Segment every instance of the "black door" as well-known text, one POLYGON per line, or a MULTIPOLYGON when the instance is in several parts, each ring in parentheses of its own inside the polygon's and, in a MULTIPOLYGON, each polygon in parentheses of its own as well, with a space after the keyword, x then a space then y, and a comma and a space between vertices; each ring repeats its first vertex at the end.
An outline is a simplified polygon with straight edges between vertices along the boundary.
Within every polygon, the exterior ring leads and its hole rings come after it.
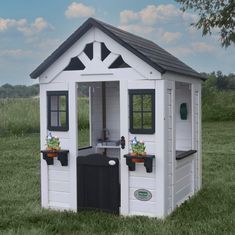
POLYGON ((90 154, 92 155, 77 157, 77 198, 78 210, 89 209, 96 209, 108 212, 115 213, 119 214, 120 198, 119 170, 119 159, 107 157, 100 154, 90 154))

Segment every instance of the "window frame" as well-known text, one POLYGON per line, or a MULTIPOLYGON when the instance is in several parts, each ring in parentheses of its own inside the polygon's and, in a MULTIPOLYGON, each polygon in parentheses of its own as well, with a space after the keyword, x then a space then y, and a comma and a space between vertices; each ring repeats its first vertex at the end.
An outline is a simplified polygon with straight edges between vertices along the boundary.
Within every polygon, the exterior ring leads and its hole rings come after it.
POLYGON ((50 131, 68 131, 69 129, 69 106, 68 95, 68 91, 47 91, 47 129, 50 131), (64 112, 66 113, 66 120, 65 127, 58 126, 52 126, 51 123, 51 112, 56 112, 58 120, 59 120, 59 113, 64 112), (57 96, 57 97, 61 96, 65 96, 66 99, 65 104, 65 110, 60 110, 58 106, 59 104, 59 102, 57 102, 57 110, 52 110, 51 107, 51 97, 53 96, 57 96))
POLYGON ((154 134, 155 132, 155 89, 130 89, 129 92, 129 130, 131 134, 154 134), (143 108, 143 98, 141 98, 141 110, 139 111, 134 111, 133 108, 133 96, 136 95, 141 95, 142 97, 145 95, 151 95, 152 106, 151 107, 151 111, 144 111, 143 108), (149 129, 143 128, 143 113, 149 113, 153 114, 151 115, 152 127, 149 129), (133 113, 136 112, 142 113, 141 114, 141 124, 142 128, 139 128, 137 129, 133 127, 134 122, 133 121, 133 113))

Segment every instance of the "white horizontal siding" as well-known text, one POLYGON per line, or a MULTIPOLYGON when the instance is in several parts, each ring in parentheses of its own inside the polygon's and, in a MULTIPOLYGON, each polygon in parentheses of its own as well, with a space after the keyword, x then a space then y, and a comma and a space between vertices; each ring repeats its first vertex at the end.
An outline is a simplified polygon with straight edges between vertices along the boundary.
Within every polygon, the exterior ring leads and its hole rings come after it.
POLYGON ((49 183, 49 188, 51 191, 64 192, 69 192, 69 182, 61 181, 50 180, 49 183))
POLYGON ((138 215, 155 216, 156 214, 156 203, 154 202, 146 201, 130 200, 130 215, 138 215))
MULTIPOLYGON (((155 189, 155 179, 151 178, 139 177, 130 177, 130 181, 129 184, 130 188, 136 188, 141 189, 143 188, 148 190, 151 189, 155 189)), ((148 174, 147 172, 146 174, 148 174)))
POLYGON ((192 185, 190 184, 191 185, 187 185, 181 189, 181 190, 176 193, 174 199, 174 203, 175 205, 179 205, 189 198, 193 193, 192 189, 192 185))
POLYGON ((194 163, 192 159, 191 161, 187 161, 186 163, 182 165, 177 167, 175 170, 175 174, 174 193, 174 205, 179 205, 190 196, 193 194, 194 174, 194 163))
POLYGON ((62 210, 67 210, 71 209, 70 206, 70 204, 68 203, 54 202, 49 202, 49 208, 57 210, 59 210, 64 211, 62 210))
POLYGON ((69 175, 69 171, 53 170, 49 170, 49 181, 64 181, 69 182, 70 180, 69 175))
POLYGON ((174 189, 175 193, 179 192, 181 189, 188 185, 192 185, 192 177, 193 177, 191 173, 187 175, 186 175, 175 183, 175 185, 174 189))
POLYGON ((69 205, 70 199, 70 193, 66 192, 65 192, 49 191, 49 203, 57 202, 64 203, 68 203, 69 205))
POLYGON ((179 181, 181 178, 186 177, 184 176, 190 174, 192 170, 192 166, 191 162, 187 164, 186 164, 181 167, 176 168, 175 171, 175 182, 179 181))
POLYGON ((58 160, 54 159, 54 165, 52 165, 48 166, 48 206, 53 209, 60 210, 67 210, 71 208, 71 204, 70 203, 71 199, 70 186, 70 175, 69 166, 67 167, 61 166, 61 164, 58 160))

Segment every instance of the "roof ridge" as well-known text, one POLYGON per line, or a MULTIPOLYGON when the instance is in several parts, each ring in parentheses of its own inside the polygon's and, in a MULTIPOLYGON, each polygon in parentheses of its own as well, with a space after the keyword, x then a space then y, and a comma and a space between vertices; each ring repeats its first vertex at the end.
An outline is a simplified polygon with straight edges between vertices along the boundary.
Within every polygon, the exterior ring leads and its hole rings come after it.
POLYGON ((119 27, 116 27, 112 25, 97 19, 92 17, 88 18, 102 24, 107 25, 107 26, 120 31, 124 33, 124 34, 128 34, 132 36, 137 37, 145 41, 148 41, 154 44, 155 44, 152 40, 148 39, 147 39, 139 35, 126 31, 119 27))

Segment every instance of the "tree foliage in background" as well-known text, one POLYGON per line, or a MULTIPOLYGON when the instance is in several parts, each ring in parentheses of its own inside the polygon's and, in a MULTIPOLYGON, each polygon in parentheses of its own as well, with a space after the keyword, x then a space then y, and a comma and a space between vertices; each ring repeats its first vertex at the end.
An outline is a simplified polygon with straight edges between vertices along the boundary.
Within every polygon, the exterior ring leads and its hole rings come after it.
POLYGON ((29 97, 38 96, 39 92, 39 86, 38 84, 30 86, 20 85, 15 85, 15 86, 8 84, 6 84, 0 87, 0 98, 25 98, 29 97))
POLYGON ((182 10, 185 11, 191 9, 199 14, 199 20, 194 24, 197 29, 202 29, 203 35, 210 34, 214 30, 219 30, 221 43, 223 47, 227 47, 232 44, 235 44, 235 31, 234 33, 235 25, 235 0, 175 0, 182 5, 182 10))
POLYGON ((235 121, 235 74, 224 75, 221 71, 216 72, 212 72, 211 74, 207 75, 208 79, 202 83, 202 117, 203 121, 235 121))
POLYGON ((216 71, 218 72, 213 72, 209 74, 204 74, 208 79, 204 82, 202 84, 203 92, 202 90, 204 96, 207 93, 209 93, 213 91, 215 92, 220 91, 235 91, 235 74, 231 73, 232 74, 225 75, 220 71, 216 71))

